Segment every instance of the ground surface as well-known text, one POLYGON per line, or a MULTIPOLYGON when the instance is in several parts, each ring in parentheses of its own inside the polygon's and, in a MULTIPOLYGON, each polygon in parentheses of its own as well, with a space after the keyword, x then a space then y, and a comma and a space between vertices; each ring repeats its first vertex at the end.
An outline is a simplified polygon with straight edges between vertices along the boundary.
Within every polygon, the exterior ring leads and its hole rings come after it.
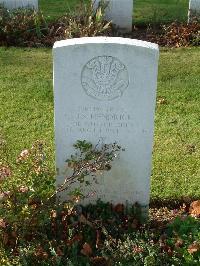
MULTIPOLYGON (((107 236, 110 242, 111 256, 116 260, 124 261, 124 265, 199 265, 200 258, 199 225, 200 206, 198 201, 194 208, 189 207, 193 199, 199 199, 200 195, 199 179, 200 175, 200 131, 199 108, 200 102, 199 93, 200 85, 199 74, 200 48, 180 48, 178 49, 161 49, 159 69, 157 101, 155 124, 155 137, 151 191, 150 220, 146 227, 139 224, 138 220, 124 214, 124 207, 120 204, 114 207, 115 215, 107 220, 103 220, 108 213, 104 208, 94 207, 94 212, 85 216, 76 217, 80 222, 79 235, 74 231, 70 240, 65 226, 57 226, 61 231, 62 238, 67 236, 66 245, 61 245, 59 241, 45 242, 41 235, 45 234, 47 227, 42 232, 35 230, 33 236, 28 240, 20 234, 8 230, 10 234, 3 234, 2 242, 5 246, 5 250, 0 247, 0 265, 23 265, 14 263, 20 256, 18 252, 12 248, 11 242, 33 247, 34 260, 32 257, 24 263, 24 254, 22 260, 24 265, 55 265, 52 253, 52 243, 55 244, 54 256, 64 260, 70 256, 79 265, 85 265, 88 260, 94 265, 111 265, 111 261, 99 256, 101 247, 105 255, 106 246, 100 246, 107 236), (118 234, 123 241, 113 247, 113 241, 118 234), (37 231, 41 246, 34 250, 37 231), (78 246, 78 250, 73 249, 74 240, 78 246), (67 244, 68 254, 63 253, 67 244), (130 234, 127 238, 127 229, 130 229, 130 234), (98 212, 102 210, 102 218, 98 212), (180 218, 174 220, 175 216, 180 216, 180 218), (10 248, 10 253, 4 252, 10 248), (197 218, 192 219, 191 215, 197 218)), ((1 133, 7 142, 8 153, 3 154, 14 160, 22 149, 29 148, 36 139, 45 140, 48 150, 48 163, 52 171, 54 171, 53 89, 52 82, 52 62, 51 49, 6 48, 0 47, 0 148, 1 146, 1 133)), ((187 21, 188 0, 135 0, 133 17, 136 24, 151 23, 152 25, 174 21, 187 21)), ((49 21, 66 13, 72 11, 78 0, 39 0, 40 7, 49 21)), ((14 215, 10 217, 10 204, 7 210, 1 209, 1 218, 14 220, 19 218, 19 229, 22 225, 24 233, 24 221, 19 212, 17 217, 14 207, 14 215)), ((74 221, 68 213, 67 215, 66 226, 75 230, 74 221)), ((50 212, 50 232, 55 234, 54 228, 55 218, 50 212)), ((7 229, 3 219, 0 219, 0 229, 7 229)), ((49 193, 49 182, 47 187, 41 191, 49 193)), ((16 231, 17 223, 13 222, 16 231)), ((37 208, 37 202, 32 205, 37 208)), ((21 187, 24 194, 25 187, 21 187)), ((24 203, 20 202, 22 209, 24 203)), ((30 210, 33 206, 29 204, 30 210)), ((43 216, 42 221, 46 222, 43 216)))

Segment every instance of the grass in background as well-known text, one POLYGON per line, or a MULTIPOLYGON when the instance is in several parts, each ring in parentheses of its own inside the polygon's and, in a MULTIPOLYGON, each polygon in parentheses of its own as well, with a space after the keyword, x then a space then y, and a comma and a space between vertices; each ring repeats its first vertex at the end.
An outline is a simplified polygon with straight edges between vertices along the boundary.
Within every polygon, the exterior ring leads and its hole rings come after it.
POLYGON ((149 24, 149 23, 153 24, 168 23, 174 21, 186 22, 187 20, 187 16, 189 4, 189 0, 135 0, 134 3, 133 23, 140 24, 149 24))
MULTIPOLYGON (((187 21, 187 14, 188 10, 189 2, 188 0, 134 0, 134 5, 133 22, 137 24, 147 24, 151 23, 153 24, 170 22, 175 20, 182 21, 187 21)), ((43 11, 45 16, 50 20, 57 18, 61 16, 67 12, 74 9, 75 5, 81 2, 81 0, 39 0, 39 8, 43 11)), ((88 2, 90 0, 83 0, 84 2, 88 2)))
MULTIPOLYGON (((49 20, 53 20, 62 16, 66 13, 70 12, 70 11, 74 10, 75 6, 81 1, 77 0, 39 0, 39 7, 42 11, 47 19, 49 20)), ((89 0, 84 0, 84 2, 87 2, 89 0)))
MULTIPOLYGON (((158 83, 158 100, 156 116, 155 142, 154 147, 153 170, 151 196, 163 198, 170 197, 193 196, 200 197, 200 192, 199 182, 200 174, 200 159, 199 161, 200 150, 199 93, 200 86, 199 75, 200 68, 198 63, 200 60, 200 48, 186 48, 188 49, 161 50, 158 83)), ((40 139, 45 140, 49 150, 50 159, 52 170, 54 167, 54 143, 53 110, 52 67, 51 49, 30 49, 0 48, 0 120, 0 127, 7 140, 10 155, 14 158, 19 151, 30 146, 36 139, 40 139)))

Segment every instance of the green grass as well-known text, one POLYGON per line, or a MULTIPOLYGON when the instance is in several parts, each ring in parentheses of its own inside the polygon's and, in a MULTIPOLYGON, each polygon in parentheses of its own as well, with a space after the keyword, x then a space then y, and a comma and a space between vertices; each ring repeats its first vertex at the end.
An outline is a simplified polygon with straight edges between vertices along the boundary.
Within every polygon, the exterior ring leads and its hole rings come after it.
POLYGON ((8 49, 0 48, 0 65, 2 69, 0 76, 0 97, 1 101, 0 110, 0 127, 3 127, 5 134, 6 134, 10 152, 13 156, 23 148, 29 146, 35 139, 43 139, 47 140, 47 145, 52 148, 53 146, 53 103, 52 80, 52 66, 50 50, 30 49, 8 49))
POLYGON ((134 3, 134 8, 133 21, 137 24, 141 24, 145 23, 146 24, 150 23, 153 24, 166 23, 177 20, 178 21, 187 21, 187 14, 188 10, 189 2, 188 0, 135 0, 134 3))
POLYGON ((45 17, 49 17, 48 19, 52 20, 56 18, 60 17, 66 13, 67 12, 71 12, 69 11, 74 10, 74 8, 79 1, 75 0, 39 0, 39 7, 43 12, 45 16, 45 17))
POLYGON ((200 49, 190 48, 183 49, 165 50, 161 53, 158 83, 158 97, 162 97, 166 99, 166 104, 157 106, 156 118, 155 122, 156 126, 155 135, 154 160, 152 186, 152 195, 155 196, 167 197, 172 196, 177 197, 186 195, 195 196, 200 196, 199 177, 200 179, 200 151, 200 124, 199 107, 200 101, 199 94, 200 86, 199 73, 200 69, 199 65, 200 53, 200 49), (194 145, 195 152, 192 152, 192 145, 194 145))
MULTIPOLYGON (((158 99, 165 98, 166 104, 157 104, 155 138, 153 162, 153 170, 151 194, 153 198, 157 196, 163 198, 170 197, 193 196, 200 197, 200 191, 199 181, 200 175, 200 162, 199 157, 200 153, 199 114, 199 106, 200 102, 199 95, 200 84, 199 75, 200 48, 181 48, 183 49, 161 50, 158 83, 158 99)), ((54 166, 54 140, 53 117, 52 62, 51 50, 47 49, 40 49, 0 48, 0 125, 8 143, 9 153, 13 157, 22 149, 28 147, 37 139, 41 139, 45 140, 50 151, 50 158, 52 169, 54 166)))
MULTIPOLYGON (((181 21, 187 21, 188 4, 189 0, 134 0, 134 10, 133 14, 134 20, 133 20, 135 24, 142 23, 160 23, 160 22, 164 23, 176 20, 181 21)), ((61 16, 65 13, 73 9, 80 0, 39 0, 39 4, 40 8, 44 13, 47 18, 48 15, 50 20, 61 16)), ((87 2, 90 0, 85 0, 83 1, 87 2)))

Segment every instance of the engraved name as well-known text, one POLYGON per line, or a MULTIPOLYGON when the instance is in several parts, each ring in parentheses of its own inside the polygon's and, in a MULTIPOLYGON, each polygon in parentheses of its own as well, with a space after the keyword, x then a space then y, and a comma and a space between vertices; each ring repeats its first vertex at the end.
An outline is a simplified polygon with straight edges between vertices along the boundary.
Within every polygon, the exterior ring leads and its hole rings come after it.
POLYGON ((67 132, 73 133, 77 132, 82 133, 91 133, 96 134, 111 133, 117 135, 122 131, 126 130, 127 131, 132 130, 133 126, 133 121, 131 116, 126 111, 122 109, 113 108, 109 108, 89 107, 79 106, 77 109, 70 113, 67 113, 65 117, 67 122, 66 129, 67 132))

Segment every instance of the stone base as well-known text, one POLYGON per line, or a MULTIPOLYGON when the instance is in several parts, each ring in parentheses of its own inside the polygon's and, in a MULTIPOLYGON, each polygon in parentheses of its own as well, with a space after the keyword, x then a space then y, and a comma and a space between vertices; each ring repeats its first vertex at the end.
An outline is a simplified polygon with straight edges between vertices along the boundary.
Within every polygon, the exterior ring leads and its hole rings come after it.
POLYGON ((200 21, 200 11, 197 11, 189 10, 188 15, 188 23, 191 23, 195 21, 200 21))

